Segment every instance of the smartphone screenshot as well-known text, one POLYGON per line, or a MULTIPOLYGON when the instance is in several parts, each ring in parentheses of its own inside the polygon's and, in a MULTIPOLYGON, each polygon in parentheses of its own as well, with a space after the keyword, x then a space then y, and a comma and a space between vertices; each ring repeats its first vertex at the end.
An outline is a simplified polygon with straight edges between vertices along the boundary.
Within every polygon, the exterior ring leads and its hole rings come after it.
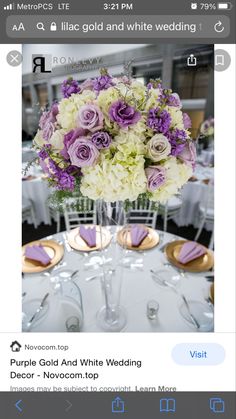
POLYGON ((235 418, 235 163, 235 2, 193 1, 186 0, 107 2, 99 0, 38 2, 32 1, 11 2, 3 0, 0 7, 0 47, 2 147, 1 162, 1 221, 0 388, 0 419, 26 418, 85 419, 123 417, 128 419, 159 418, 194 419, 235 418))

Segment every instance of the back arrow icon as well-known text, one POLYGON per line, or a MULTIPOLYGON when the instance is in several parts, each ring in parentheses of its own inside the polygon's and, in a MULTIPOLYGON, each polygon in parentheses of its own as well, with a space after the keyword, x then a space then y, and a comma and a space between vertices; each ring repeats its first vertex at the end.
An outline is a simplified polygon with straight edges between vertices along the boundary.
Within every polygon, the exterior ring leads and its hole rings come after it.
POLYGON ((66 400, 67 406, 65 410, 67 412, 71 409, 72 405, 70 401, 68 400, 66 400))
POLYGON ((20 405, 22 402, 22 400, 18 400, 15 404, 16 409, 20 412, 24 411, 23 410, 20 405))

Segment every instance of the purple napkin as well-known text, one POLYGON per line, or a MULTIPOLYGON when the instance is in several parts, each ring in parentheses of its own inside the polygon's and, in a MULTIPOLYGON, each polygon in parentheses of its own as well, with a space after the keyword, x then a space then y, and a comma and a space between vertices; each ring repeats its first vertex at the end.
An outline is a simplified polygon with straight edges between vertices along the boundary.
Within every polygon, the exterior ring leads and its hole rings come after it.
POLYGON ((148 234, 148 230, 145 228, 141 226, 137 225, 132 225, 131 228, 131 233, 130 231, 131 236, 131 240, 132 246, 137 247, 138 247, 147 236, 148 234))
POLYGON ((185 264, 193 260, 194 260, 203 255, 207 252, 206 251, 203 246, 202 246, 195 242, 185 242, 181 248, 181 249, 180 253, 178 257, 178 261, 183 264, 185 264))
POLYGON ((51 258, 48 255, 44 249, 41 245, 33 245, 31 246, 27 246, 25 250, 25 256, 29 259, 34 260, 39 262, 43 265, 45 266, 49 264, 51 262, 51 258))
POLYGON ((85 228, 84 226, 80 226, 79 231, 79 233, 81 237, 86 243, 89 247, 96 247, 96 227, 91 227, 85 228))

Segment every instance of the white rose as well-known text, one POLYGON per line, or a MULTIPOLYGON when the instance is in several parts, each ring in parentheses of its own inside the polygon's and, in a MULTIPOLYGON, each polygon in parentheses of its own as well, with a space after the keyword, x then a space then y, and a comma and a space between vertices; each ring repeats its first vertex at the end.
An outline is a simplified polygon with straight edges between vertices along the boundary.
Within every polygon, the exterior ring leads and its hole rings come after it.
POLYGON ((54 150, 59 150, 59 151, 63 149, 64 147, 64 142, 63 142, 66 131, 61 129, 62 130, 56 130, 53 134, 49 141, 49 142, 54 150))
POLYGON ((35 136, 33 141, 34 143, 35 144, 40 147, 44 147, 42 146, 46 143, 42 135, 42 130, 38 130, 36 136, 35 136))
POLYGON ((147 144, 147 154, 149 158, 155 162, 157 162, 166 158, 170 154, 171 150, 171 146, 167 138, 162 134, 155 134, 147 144))

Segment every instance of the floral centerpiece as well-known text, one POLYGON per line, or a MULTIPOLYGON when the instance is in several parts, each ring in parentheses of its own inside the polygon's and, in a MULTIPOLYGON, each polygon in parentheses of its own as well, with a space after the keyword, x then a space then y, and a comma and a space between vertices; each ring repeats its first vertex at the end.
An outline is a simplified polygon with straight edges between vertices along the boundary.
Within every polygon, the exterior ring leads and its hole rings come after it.
POLYGON ((213 117, 209 117, 202 123, 199 130, 198 143, 203 149, 207 149, 212 148, 213 150, 214 131, 214 119, 213 117))
POLYGON ((210 117, 202 123, 200 127, 200 135, 204 137, 212 137, 214 134, 214 118, 212 117, 210 117))
POLYGON ((191 121, 188 115, 181 110, 181 102, 179 96, 168 89, 164 89, 160 80, 151 80, 146 87, 141 83, 125 76, 118 78, 111 77, 103 68, 99 77, 93 79, 89 79, 80 84, 72 78, 65 80, 62 85, 63 98, 42 113, 39 123, 39 129, 34 139, 34 145, 38 152, 39 160, 50 184, 62 191, 79 191, 82 195, 94 200, 102 199, 107 202, 134 200, 143 195, 153 201, 164 202, 177 192, 188 180, 192 175, 196 157, 195 146, 190 136, 191 121))

